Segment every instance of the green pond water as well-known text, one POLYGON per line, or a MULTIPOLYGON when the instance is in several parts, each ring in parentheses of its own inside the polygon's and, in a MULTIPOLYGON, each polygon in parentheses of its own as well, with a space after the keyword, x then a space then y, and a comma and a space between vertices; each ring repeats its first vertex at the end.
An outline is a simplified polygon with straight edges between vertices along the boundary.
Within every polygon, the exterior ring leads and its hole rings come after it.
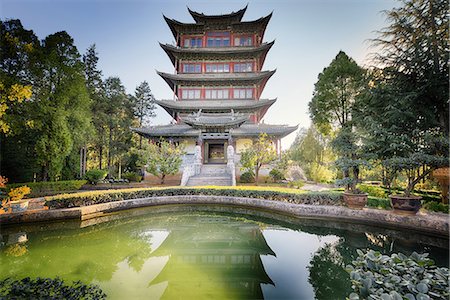
POLYGON ((401 252, 409 255, 412 251, 427 252, 441 266, 448 266, 448 239, 422 235, 409 232, 384 229, 334 221, 299 219, 241 208, 188 206, 182 207, 169 206, 157 208, 136 209, 86 221, 56 222, 29 226, 0 227, 0 279, 8 277, 19 279, 25 277, 59 277, 69 282, 78 280, 99 285, 110 299, 333 299, 344 299, 351 291, 349 277, 342 267, 356 258, 356 249, 374 249, 384 253, 401 252))

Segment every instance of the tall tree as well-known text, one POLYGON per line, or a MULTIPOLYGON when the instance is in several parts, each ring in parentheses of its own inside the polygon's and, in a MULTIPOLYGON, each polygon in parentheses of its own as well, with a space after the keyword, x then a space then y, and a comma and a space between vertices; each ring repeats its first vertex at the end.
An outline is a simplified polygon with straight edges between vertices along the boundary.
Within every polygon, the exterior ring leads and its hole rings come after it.
MULTIPOLYGON (((134 97, 132 97, 133 112, 139 123, 139 127, 149 124, 149 119, 156 116, 155 111, 154 97, 152 93, 149 85, 147 81, 144 81, 136 88, 134 97)), ((139 148, 142 149, 142 136, 139 136, 139 148)))
MULTIPOLYGON (((83 73, 83 65, 80 59, 80 55, 71 37, 63 31, 48 36, 43 42, 43 49, 41 59, 42 65, 40 69, 40 75, 34 86, 37 91, 34 106, 34 125, 38 132, 35 148, 38 162, 42 169, 41 174, 42 180, 59 179, 66 159, 73 151, 78 152, 91 128, 91 103, 87 93, 83 73)), ((77 168, 72 165, 68 168, 77 168)))
POLYGON ((93 123, 95 131, 90 142, 92 143, 94 149, 96 150, 98 158, 98 168, 103 169, 103 162, 104 150, 107 144, 107 139, 106 134, 107 126, 106 103, 104 85, 102 79, 102 72, 98 68, 98 55, 95 44, 93 44, 88 48, 86 53, 83 56, 84 72, 88 94, 92 102, 93 118, 93 123))
POLYGON ((323 72, 319 74, 318 80, 315 86, 313 97, 309 105, 310 116, 313 122, 321 133, 329 136, 333 136, 333 147, 339 155, 338 164, 342 169, 346 188, 354 191, 358 181, 360 157, 354 150, 358 148, 356 142, 353 118, 354 110, 359 95, 364 87, 365 71, 357 65, 355 61, 349 57, 341 50, 331 63, 323 72))
POLYGON ((402 91, 422 119, 417 118, 418 122, 428 126, 438 126, 447 136, 449 132, 449 71, 448 67, 449 57, 449 35, 448 0, 401 0, 402 6, 385 12, 389 25, 379 32, 379 37, 372 42, 382 50, 374 56, 384 68, 384 72, 390 79, 403 84, 402 91))
POLYGON ((125 92, 125 89, 118 77, 110 77, 105 80, 105 98, 106 96, 105 107, 107 132, 107 143, 108 147, 107 162, 109 178, 113 175, 113 164, 117 162, 120 169, 122 157, 130 148, 132 146, 131 141, 132 136, 129 128, 132 126, 133 117, 132 106, 130 102, 130 99, 125 92))
POLYGON ((381 52, 376 57, 382 68, 372 70, 367 91, 362 94, 359 111, 359 126, 365 130, 365 144, 371 146, 377 159, 381 161, 391 179, 398 172, 402 171, 408 176, 408 184, 405 194, 409 194, 417 183, 428 176, 434 169, 448 165, 448 104, 449 92, 448 69, 449 52, 448 45, 448 2, 440 0, 404 0, 401 7, 386 12, 389 25, 380 32, 380 37, 374 41, 375 46, 381 47, 381 52))
POLYGON ((325 135, 329 135, 334 131, 347 126, 351 126, 353 105, 363 86, 364 70, 356 64, 354 60, 349 57, 342 51, 340 51, 330 65, 323 70, 319 75, 314 91, 312 100, 309 104, 309 110, 311 118, 319 131, 325 135))

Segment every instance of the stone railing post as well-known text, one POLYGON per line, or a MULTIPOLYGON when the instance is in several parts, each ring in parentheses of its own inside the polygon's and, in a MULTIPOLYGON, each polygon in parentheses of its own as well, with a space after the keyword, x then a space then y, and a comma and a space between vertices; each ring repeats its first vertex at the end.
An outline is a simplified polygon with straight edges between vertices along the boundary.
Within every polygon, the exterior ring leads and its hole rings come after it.
POLYGON ((232 186, 235 186, 236 184, 235 166, 234 159, 234 147, 231 145, 230 144, 227 148, 227 173, 230 174, 231 178, 232 186))

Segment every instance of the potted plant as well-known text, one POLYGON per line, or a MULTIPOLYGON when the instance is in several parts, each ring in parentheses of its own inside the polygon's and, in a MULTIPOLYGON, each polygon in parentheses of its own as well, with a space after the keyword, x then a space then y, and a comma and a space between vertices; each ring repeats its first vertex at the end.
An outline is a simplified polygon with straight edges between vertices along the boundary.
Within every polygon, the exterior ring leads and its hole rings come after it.
POLYGON ((24 197, 30 193, 31 193, 31 189, 27 186, 22 186, 20 187, 11 189, 8 194, 7 203, 13 212, 19 212, 27 210, 29 201, 28 199, 23 199, 24 197))
POLYGON ((343 179, 337 180, 337 184, 345 187, 345 191, 343 195, 344 201, 349 208, 356 209, 362 209, 367 204, 368 194, 364 193, 357 188, 357 184, 359 183, 359 179, 360 167, 363 165, 367 165, 367 160, 363 159, 363 151, 356 141, 357 141, 357 136, 351 127, 345 127, 340 130, 335 138, 332 142, 332 146, 340 157, 336 162, 337 167, 343 171, 343 179))
POLYGON ((422 197, 413 194, 414 188, 420 181, 426 178, 436 169, 448 165, 448 157, 440 155, 435 155, 417 152, 408 157, 394 157, 385 161, 385 164, 396 170, 398 172, 403 172, 407 178, 407 186, 402 194, 394 194, 390 195, 391 204, 395 212, 403 214, 416 214, 421 207, 421 201, 422 197))

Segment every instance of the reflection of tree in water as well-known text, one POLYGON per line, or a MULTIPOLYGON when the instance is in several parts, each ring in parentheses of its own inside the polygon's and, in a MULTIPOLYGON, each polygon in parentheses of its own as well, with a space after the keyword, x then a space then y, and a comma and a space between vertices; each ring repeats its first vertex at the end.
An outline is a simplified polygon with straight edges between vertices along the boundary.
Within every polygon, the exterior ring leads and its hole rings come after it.
POLYGON ((346 257, 340 252, 347 252, 342 237, 338 242, 333 244, 327 243, 315 253, 308 267, 310 273, 309 276, 309 282, 313 287, 316 299, 345 299, 351 291, 351 284, 347 273, 344 268, 347 261, 346 257))
POLYGON ((124 226, 108 226, 100 225, 82 229, 67 231, 42 232, 31 234, 27 243, 28 253, 20 257, 6 257, 5 249, 0 250, 0 259, 2 267, 1 278, 8 277, 48 277, 52 278, 58 276, 67 280, 82 280, 87 283, 95 280, 102 281, 109 280, 117 269, 117 263, 126 260, 129 266, 136 271, 140 270, 146 259, 150 257, 151 247, 149 241, 150 236, 139 234, 139 230, 128 224, 124 226))

